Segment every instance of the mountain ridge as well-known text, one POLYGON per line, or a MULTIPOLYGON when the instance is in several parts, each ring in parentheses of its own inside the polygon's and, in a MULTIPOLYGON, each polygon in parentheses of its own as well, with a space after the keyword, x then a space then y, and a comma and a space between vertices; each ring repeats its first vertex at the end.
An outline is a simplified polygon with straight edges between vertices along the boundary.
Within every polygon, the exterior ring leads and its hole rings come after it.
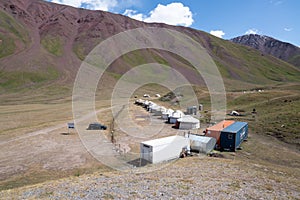
POLYGON ((245 35, 237 37, 236 37, 230 40, 231 41, 235 43, 245 45, 251 47, 260 51, 264 54, 269 54, 273 56, 283 60, 299 68, 300 68, 300 48, 290 43, 281 41, 268 36, 255 34, 247 34, 249 35, 245 35))
MULTIPOLYGON (((1 77, 0 88, 0 93, 14 93, 20 91, 29 91, 24 88, 34 89, 45 88, 52 84, 57 88, 61 87, 70 91, 81 63, 89 52, 99 43, 115 34, 131 29, 147 27, 168 28, 186 34, 204 47, 217 65, 228 89, 238 89, 251 88, 298 80, 300 76, 299 69, 281 60, 268 55, 262 56, 260 52, 213 36, 205 32, 185 27, 168 25, 160 23, 146 23, 132 19, 128 17, 103 11, 93 11, 37 0, 30 1, 10 0, 2 0, 0 4, 0 15, 3 24, 0 28, 0 38, 6 43, 5 47, 0 45, 0 73, 1 77), (3 51, 9 47, 9 51, 3 51)), ((102 87, 113 85, 115 78, 120 76, 134 66, 155 61, 163 64, 167 63, 178 70, 190 80, 192 84, 199 84, 205 86, 204 81, 199 79, 190 65, 180 57, 161 50, 149 49, 141 50, 137 55, 133 52, 116 60, 108 70, 115 77, 108 77, 108 83, 102 87)), ((61 93, 58 88, 50 93, 61 93)), ((44 92, 48 93, 47 88, 44 92)))

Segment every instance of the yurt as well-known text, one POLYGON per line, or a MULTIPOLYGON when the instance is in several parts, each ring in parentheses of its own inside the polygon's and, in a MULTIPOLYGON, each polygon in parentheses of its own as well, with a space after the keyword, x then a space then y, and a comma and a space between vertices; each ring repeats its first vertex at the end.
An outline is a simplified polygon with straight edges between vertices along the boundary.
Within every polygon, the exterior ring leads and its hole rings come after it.
POLYGON ((172 115, 168 117, 168 123, 173 124, 174 124, 178 121, 176 120, 184 116, 184 113, 182 111, 178 110, 176 110, 176 111, 172 113, 172 115))
POLYGON ((167 120, 168 120, 168 117, 171 116, 174 111, 175 110, 169 109, 165 110, 167 111, 162 112, 162 116, 161 114, 162 119, 167 120))
POLYGON ((164 108, 166 107, 160 106, 159 109, 156 110, 154 114, 156 116, 161 116, 163 112, 164 112, 168 109, 164 108))
POLYGON ((181 117, 182 118, 177 119, 177 125, 179 129, 186 130, 196 129, 200 128, 200 121, 197 119, 189 115, 185 115, 181 117))

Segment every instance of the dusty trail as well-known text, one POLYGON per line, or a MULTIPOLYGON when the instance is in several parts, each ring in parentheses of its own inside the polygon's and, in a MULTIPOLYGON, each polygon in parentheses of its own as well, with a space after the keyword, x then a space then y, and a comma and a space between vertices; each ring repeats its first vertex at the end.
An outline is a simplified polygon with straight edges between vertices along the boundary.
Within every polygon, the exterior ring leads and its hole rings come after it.
MULTIPOLYGON (((7 144, 12 142, 16 142, 17 141, 26 139, 32 137, 44 134, 48 134, 56 130, 66 127, 67 122, 60 124, 54 126, 48 127, 44 129, 28 133, 27 133, 24 135, 16 137, 16 138, 5 141, 1 141, 0 144, 1 145, 7 144)), ((92 113, 85 115, 78 119, 78 123, 79 122, 83 121, 91 117, 95 113, 92 113)), ((113 107, 109 107, 107 108, 103 108, 99 110, 96 111, 96 114, 106 111, 112 108, 113 107)))
MULTIPOLYGON (((0 181, 13 181, 34 170, 37 172, 48 170, 51 174, 54 169, 55 173, 59 173, 57 170, 61 171, 78 169, 79 168, 89 168, 92 166, 98 166, 100 163, 95 160, 87 150, 83 144, 78 134, 73 133, 66 135, 61 134, 66 130, 67 122, 66 122, 32 132, 10 139, 4 140, 0 142, 0 147, 2 150, 0 153, 0 181)), ((76 119, 77 123, 83 122, 88 123, 89 119, 95 115, 95 111, 90 113, 76 119)), ((92 139, 98 138, 100 136, 99 131, 88 131, 87 137, 92 137, 92 139)), ((114 107, 106 107, 96 111, 96 114, 107 111, 114 107)), ((113 154, 114 150, 110 144, 104 149, 112 154, 113 154)), ((97 146, 103 146, 103 141, 97 146)))

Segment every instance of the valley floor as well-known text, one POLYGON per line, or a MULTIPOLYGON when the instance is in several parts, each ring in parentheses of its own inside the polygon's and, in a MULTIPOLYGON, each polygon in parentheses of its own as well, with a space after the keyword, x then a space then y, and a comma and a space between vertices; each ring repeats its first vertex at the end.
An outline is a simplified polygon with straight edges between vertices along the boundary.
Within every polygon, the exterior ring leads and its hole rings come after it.
MULTIPOLYGON (((239 120, 250 120, 250 126, 249 140, 242 145, 243 149, 234 153, 226 152, 220 152, 220 158, 208 157, 202 154, 161 165, 147 165, 144 169, 149 172, 141 172, 141 168, 134 168, 123 172, 113 170, 105 166, 92 157, 82 144, 76 132, 72 130, 70 134, 67 134, 66 119, 72 119, 71 109, 68 103, 62 104, 6 105, 0 107, 1 111, 0 148, 0 199, 127 199, 131 198, 144 199, 254 199, 300 199, 300 155, 298 146, 285 143, 270 134, 263 134, 262 130, 267 130, 272 134, 272 123, 263 122, 265 126, 260 125, 260 120, 254 121, 247 116, 239 120)), ((297 116, 299 103, 299 94, 274 91, 263 94, 246 94, 242 92, 234 92, 229 94, 228 103, 230 109, 239 108, 251 112, 252 107, 256 106, 262 120, 273 115, 263 108, 275 110, 280 106, 284 108, 296 108, 292 110, 285 110, 290 117, 297 116)), ((100 102, 98 108, 98 117, 101 122, 109 126, 108 130, 100 132, 109 138, 110 125, 112 117, 108 102, 100 102)), ((126 151, 138 151, 138 147, 116 126, 116 139, 126 151)), ((134 106, 131 109, 132 117, 142 127, 149 118, 146 113, 134 106)), ((293 119, 275 118, 286 125, 285 130, 292 133, 296 128, 289 129, 289 123, 294 123, 293 119)), ((172 134, 173 130, 170 126, 166 126, 161 132, 166 135, 172 134)), ((288 141, 293 137, 297 138, 300 134, 296 132, 296 137, 292 134, 288 141)), ((280 128, 281 124, 275 125, 280 128)))

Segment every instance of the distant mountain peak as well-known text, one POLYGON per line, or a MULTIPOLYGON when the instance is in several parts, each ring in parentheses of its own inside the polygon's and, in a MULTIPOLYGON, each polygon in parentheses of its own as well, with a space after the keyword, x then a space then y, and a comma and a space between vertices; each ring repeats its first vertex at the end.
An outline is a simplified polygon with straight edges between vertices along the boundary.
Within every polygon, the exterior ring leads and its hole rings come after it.
POLYGON ((232 42, 239 44, 245 45, 256 49, 260 51, 264 54, 269 54, 280 59, 290 63, 297 67, 300 67, 300 48, 292 44, 278 40, 268 36, 255 34, 249 34, 241 36, 231 39, 232 42))

